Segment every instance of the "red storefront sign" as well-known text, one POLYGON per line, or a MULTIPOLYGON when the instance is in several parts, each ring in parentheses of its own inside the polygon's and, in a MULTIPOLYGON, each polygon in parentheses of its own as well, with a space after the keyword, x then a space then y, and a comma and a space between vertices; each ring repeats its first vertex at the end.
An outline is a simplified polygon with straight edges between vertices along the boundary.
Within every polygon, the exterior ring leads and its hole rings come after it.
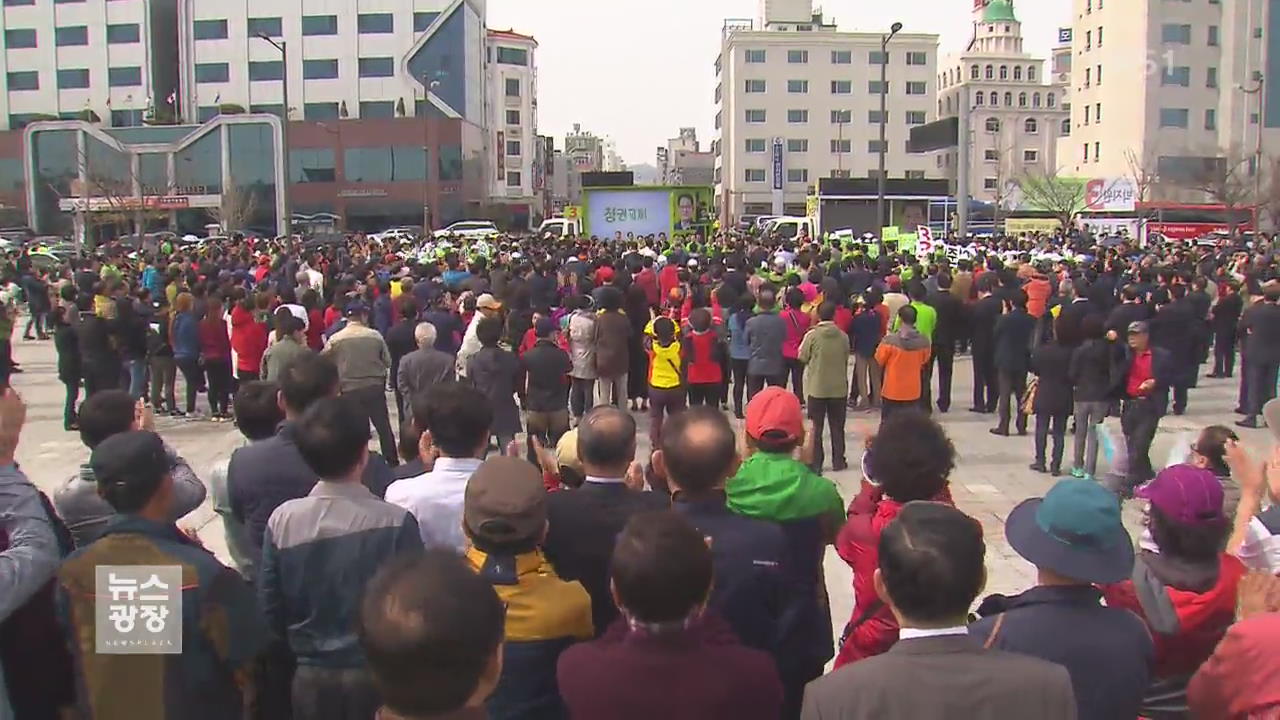
MULTIPOLYGON (((1229 223, 1207 222, 1185 222, 1181 223, 1161 222, 1147 222, 1146 227, 1147 233, 1159 233, 1170 239, 1195 239, 1213 233, 1231 233, 1231 227, 1229 223)), ((1252 230, 1251 223, 1242 223, 1238 226, 1241 231, 1252 230)))

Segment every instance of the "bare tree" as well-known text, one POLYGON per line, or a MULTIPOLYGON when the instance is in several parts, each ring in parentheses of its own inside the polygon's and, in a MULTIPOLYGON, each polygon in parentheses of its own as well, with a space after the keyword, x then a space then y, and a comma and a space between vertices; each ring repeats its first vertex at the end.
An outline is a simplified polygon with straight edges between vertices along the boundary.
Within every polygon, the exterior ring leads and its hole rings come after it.
POLYGON ((242 230, 252 219, 257 209, 257 198, 251 189, 241 186, 236 182, 234 177, 229 177, 224 184, 219 207, 209 208, 209 216, 222 227, 223 232, 229 232, 235 230, 242 230))
POLYGON ((1280 157, 1273 157, 1267 165, 1268 171, 1267 179, 1263 186, 1263 195, 1258 200, 1261 208, 1265 208, 1273 232, 1280 229, 1280 157))
POLYGON ((1038 209, 1051 213, 1059 220, 1064 231, 1070 229, 1078 215, 1086 208, 1086 180, 1061 176, 1054 170, 1031 172, 1019 178, 1016 182, 1028 204, 1038 209))
POLYGON ((1219 157, 1208 158, 1183 176, 1179 184, 1189 190, 1203 194, 1209 200, 1223 206, 1228 212, 1234 235, 1237 228, 1235 222, 1235 210, 1249 208, 1261 201, 1255 191, 1256 180, 1250 171, 1255 157, 1252 153, 1243 153, 1234 147, 1219 157))
POLYGON ((1158 165, 1155 148, 1148 147, 1141 157, 1132 149, 1125 150, 1125 158, 1129 171, 1129 176, 1133 182, 1137 202, 1149 202, 1154 199, 1155 187, 1159 182, 1158 165))

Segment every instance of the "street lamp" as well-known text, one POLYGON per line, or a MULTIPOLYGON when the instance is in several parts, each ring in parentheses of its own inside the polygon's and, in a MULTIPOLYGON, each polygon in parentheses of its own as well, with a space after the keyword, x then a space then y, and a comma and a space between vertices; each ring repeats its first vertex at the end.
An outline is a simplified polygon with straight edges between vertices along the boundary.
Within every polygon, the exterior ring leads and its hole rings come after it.
POLYGON ((1253 230, 1255 234, 1259 232, 1259 206, 1261 199, 1262 152, 1264 100, 1265 77, 1259 71, 1255 76, 1255 82, 1249 87, 1240 87, 1244 93, 1257 96, 1257 109, 1258 119, 1254 166, 1253 230))
MULTIPOLYGON (((432 229, 430 219, 435 204, 432 200, 431 192, 432 184, 430 169, 432 164, 431 133, 431 123, 429 118, 430 96, 441 83, 438 78, 444 73, 438 71, 435 75, 437 79, 429 79, 429 74, 423 73, 422 82, 424 90, 423 107, 424 136, 424 161, 426 165, 424 169, 423 208, 423 228, 424 238, 432 229)), ((441 166, 439 158, 435 158, 435 165, 437 169, 435 183, 439 187, 441 166)))
POLYGON ((277 41, 264 32, 260 32, 255 36, 266 41, 278 50, 281 55, 282 70, 283 116, 281 140, 285 171, 283 194, 283 212, 282 225, 285 237, 291 237, 291 216, 290 187, 292 182, 289 155, 289 109, 287 43, 282 39, 277 41))
POLYGON ((886 188, 886 156, 887 142, 886 138, 887 88, 887 67, 888 63, 887 46, 890 41, 903 27, 902 23, 896 21, 891 25, 889 33, 882 35, 881 44, 881 61, 879 95, 880 104, 879 127, 878 166, 879 171, 877 187, 877 221, 880 225, 876 228, 885 226, 885 215, 884 208, 886 188))

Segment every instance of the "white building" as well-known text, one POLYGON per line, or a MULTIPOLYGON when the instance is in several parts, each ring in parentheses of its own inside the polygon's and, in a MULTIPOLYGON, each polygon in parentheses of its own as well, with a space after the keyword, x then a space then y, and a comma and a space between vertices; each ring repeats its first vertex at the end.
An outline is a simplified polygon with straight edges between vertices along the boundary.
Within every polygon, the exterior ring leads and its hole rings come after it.
POLYGON ((149 112, 168 112, 165 104, 175 89, 177 56, 177 19, 173 4, 162 0, 115 0, 111 2, 50 2, 43 0, 4 0, 0 13, 0 130, 20 128, 32 120, 53 118, 76 119, 87 111, 111 125, 138 125, 149 112))
POLYGON ((495 154, 496 172, 491 174, 489 196, 501 202, 540 205, 539 193, 535 191, 535 160, 539 157, 536 110, 537 84, 535 57, 537 43, 534 38, 511 31, 489 30, 486 63, 488 98, 487 122, 495 154))
POLYGON ((1060 142, 1059 158, 1070 174, 1091 177, 1134 177, 1140 174, 1155 182, 1156 195, 1199 201, 1178 188, 1217 167, 1252 173, 1255 148, 1261 143, 1264 153, 1280 144, 1280 0, 1226 0, 1182 2, 1163 0, 1072 0, 1071 135, 1060 142), (1264 76, 1266 80, 1261 93, 1248 94, 1245 89, 1257 89, 1264 76))
POLYGON ((602 152, 603 154, 603 163, 602 170, 606 172, 618 172, 625 171, 627 166, 617 149, 616 141, 611 138, 606 138, 603 142, 602 152))
POLYGON ((711 185, 714 181, 714 169, 715 161, 713 152, 702 150, 694 127, 684 127, 679 129, 677 137, 669 138, 665 147, 659 147, 656 156, 659 183, 675 185, 711 185))
POLYGON ((969 168, 958 168, 958 153, 955 149, 937 154, 935 160, 946 177, 955 180, 959 172, 967 172, 971 197, 1008 206, 1014 182, 1023 177, 1057 170, 1057 138, 1069 131, 1066 83, 1045 70, 1045 60, 1024 52, 1021 28, 1009 0, 993 0, 975 11, 973 36, 966 50, 946 60, 940 68, 937 105, 938 117, 950 117, 968 111, 970 135, 969 168))
MULTIPOLYGON (((805 214, 805 197, 821 176, 872 177, 878 172, 881 32, 843 32, 814 12, 810 0, 762 0, 759 20, 729 20, 723 25, 721 53, 716 60, 716 139, 712 148, 717 158, 714 180, 725 220, 745 214, 805 214)), ((888 45, 886 167, 888 177, 909 178, 939 177, 941 172, 931 155, 907 153, 909 129, 935 118, 938 35, 907 31, 899 32, 888 45)))
POLYGON ((251 111, 281 113, 283 93, 281 52, 259 35, 287 44, 290 120, 412 116, 421 114, 424 87, 431 86, 432 105, 446 117, 461 118, 480 127, 484 121, 485 30, 483 0, 361 0, 360 4, 322 0, 274 0, 215 2, 180 0, 180 110, 187 121, 201 121, 217 114, 219 105, 234 104, 251 111))
POLYGON ((574 171, 579 173, 586 172, 597 172, 604 169, 604 146, 601 138, 587 131, 583 131, 580 123, 574 123, 572 132, 566 134, 564 153, 569 159, 570 164, 574 171))

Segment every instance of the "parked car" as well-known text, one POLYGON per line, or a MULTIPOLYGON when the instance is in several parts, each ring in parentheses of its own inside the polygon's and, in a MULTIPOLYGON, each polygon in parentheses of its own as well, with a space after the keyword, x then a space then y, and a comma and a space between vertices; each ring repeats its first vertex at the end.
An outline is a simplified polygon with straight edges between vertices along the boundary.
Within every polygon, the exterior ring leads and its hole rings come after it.
POLYGON ((466 239, 486 239, 498 237, 500 233, 496 225, 491 221, 476 221, 472 220, 455 222, 447 227, 433 232, 433 237, 440 239, 451 237, 466 239))

